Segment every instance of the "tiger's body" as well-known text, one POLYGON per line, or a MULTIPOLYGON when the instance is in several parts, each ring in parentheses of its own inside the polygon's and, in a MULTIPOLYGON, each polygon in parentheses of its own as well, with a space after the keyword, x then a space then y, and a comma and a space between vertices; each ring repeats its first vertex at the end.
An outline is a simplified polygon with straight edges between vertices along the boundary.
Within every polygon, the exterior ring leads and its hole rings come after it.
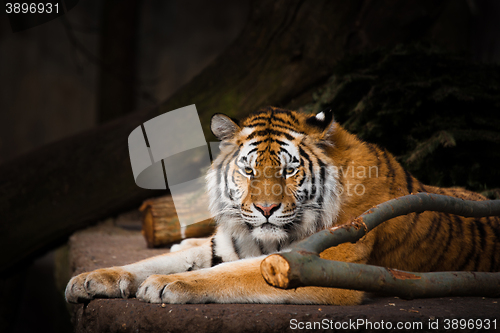
MULTIPOLYGON (((436 193, 474 200, 486 200, 481 195, 458 188, 445 189, 424 185, 403 169, 391 154, 375 145, 365 143, 346 131, 334 121, 331 112, 322 112, 314 116, 273 108, 266 108, 244 120, 240 126, 228 117, 219 114, 212 117, 212 131, 221 141, 221 153, 206 176, 212 211, 218 224, 217 232, 208 240, 186 240, 166 254, 121 267, 114 267, 81 274, 71 279, 66 289, 66 298, 71 303, 99 297, 136 297, 149 302, 182 303, 280 303, 348 305, 361 303, 363 292, 330 288, 306 287, 289 290, 276 289, 266 283, 260 273, 260 264, 265 255, 287 249, 291 244, 325 228, 348 222, 373 206, 391 199, 416 192, 436 193)), ((370 264, 412 271, 500 271, 500 221, 499 217, 467 218, 436 212, 424 212, 395 218, 377 227, 355 244, 346 243, 324 251, 320 256, 327 259, 370 264)))

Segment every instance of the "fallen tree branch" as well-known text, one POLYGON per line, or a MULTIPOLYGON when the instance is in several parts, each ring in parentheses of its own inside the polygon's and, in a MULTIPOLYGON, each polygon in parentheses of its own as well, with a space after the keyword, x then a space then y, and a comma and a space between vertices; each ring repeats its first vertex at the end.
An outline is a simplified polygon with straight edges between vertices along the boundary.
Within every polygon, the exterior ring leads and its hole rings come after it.
POLYGON ((319 253, 328 248, 347 242, 356 242, 368 232, 383 222, 395 217, 415 212, 436 211, 470 217, 478 217, 500 215, 500 200, 480 201, 470 201, 436 194, 420 193, 405 196, 385 202, 367 211, 349 223, 321 231, 296 244, 290 252, 271 255, 262 261, 261 272, 266 281, 272 286, 287 289, 303 286, 316 286, 352 289, 374 292, 380 292, 405 298, 439 297, 446 296, 500 296, 500 273, 456 272, 413 273, 376 266, 333 261, 319 258, 319 253))

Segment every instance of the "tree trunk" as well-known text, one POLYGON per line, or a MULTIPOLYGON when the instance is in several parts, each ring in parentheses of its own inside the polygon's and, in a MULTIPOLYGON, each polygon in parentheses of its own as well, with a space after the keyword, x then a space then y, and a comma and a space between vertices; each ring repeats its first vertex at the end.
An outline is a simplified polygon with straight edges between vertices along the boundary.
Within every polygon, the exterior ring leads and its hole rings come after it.
POLYGON ((5 271, 65 240, 73 231, 129 207, 137 205, 146 198, 166 193, 141 189, 135 185, 128 156, 127 138, 131 131, 144 122, 160 114, 191 104, 196 104, 208 139, 212 140, 207 131, 210 117, 214 112, 222 112, 235 117, 241 117, 263 106, 298 106, 309 100, 311 92, 329 77, 337 61, 348 53, 420 39, 428 36, 447 1, 387 0, 376 2, 357 0, 350 1, 332 0, 314 1, 285 0, 273 2, 261 0, 254 2, 248 22, 240 36, 216 61, 159 107, 131 114, 87 132, 50 145, 14 161, 0 166, 0 214, 2 221, 0 228, 0 272, 5 271))

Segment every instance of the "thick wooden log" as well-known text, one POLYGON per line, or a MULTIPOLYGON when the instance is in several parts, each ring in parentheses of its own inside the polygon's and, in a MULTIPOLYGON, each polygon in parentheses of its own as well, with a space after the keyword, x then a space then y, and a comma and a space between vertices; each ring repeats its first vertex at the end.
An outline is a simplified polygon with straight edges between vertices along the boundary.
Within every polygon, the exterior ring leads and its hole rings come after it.
POLYGON ((187 105, 196 104, 208 139, 213 138, 208 130, 210 116, 219 111, 239 118, 264 105, 284 106, 309 101, 310 93, 330 76, 338 60, 348 53, 420 39, 428 35, 447 1, 385 0, 377 3, 360 1, 322 0, 305 2, 299 0, 263 1, 254 1, 246 27, 234 43, 211 65, 159 107, 129 115, 89 131, 50 145, 0 167, 0 272, 5 272, 63 241, 74 231, 132 206, 139 206, 142 200, 160 194, 139 188, 134 183, 128 155, 127 138, 130 132, 145 121, 164 113, 187 105))
POLYGON ((146 240, 148 247, 152 248, 159 247, 163 247, 186 238, 206 237, 212 234, 215 230, 215 222, 211 219, 206 220, 183 227, 180 225, 179 221, 172 197, 170 195, 146 200, 140 208, 143 214, 143 218, 142 233, 146 240))
POLYGON ((500 296, 500 273, 470 272, 438 272, 424 273, 403 271, 377 266, 328 260, 311 255, 303 255, 294 251, 284 254, 273 254, 262 262, 261 270, 266 281, 273 281, 273 286, 281 288, 293 288, 307 286, 329 287, 359 290, 374 292, 406 299, 437 297, 456 297, 473 296, 496 297, 500 296))

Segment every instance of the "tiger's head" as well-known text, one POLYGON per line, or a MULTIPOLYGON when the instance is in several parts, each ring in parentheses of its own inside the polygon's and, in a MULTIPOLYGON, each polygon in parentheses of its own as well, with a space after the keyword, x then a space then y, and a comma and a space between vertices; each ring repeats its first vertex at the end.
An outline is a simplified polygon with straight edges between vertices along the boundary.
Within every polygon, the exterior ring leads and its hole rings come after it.
POLYGON ((243 120, 240 125, 234 120, 224 114, 215 114, 211 121, 211 129, 215 136, 221 140, 221 152, 212 165, 207 176, 207 183, 210 200, 210 208, 220 227, 224 228, 232 234, 250 233, 253 238, 258 241, 277 244, 278 248, 305 237, 323 228, 331 226, 339 211, 339 198, 340 186, 333 163, 327 152, 333 147, 330 137, 336 126, 331 111, 321 112, 315 115, 306 114, 275 108, 265 108, 243 120))

